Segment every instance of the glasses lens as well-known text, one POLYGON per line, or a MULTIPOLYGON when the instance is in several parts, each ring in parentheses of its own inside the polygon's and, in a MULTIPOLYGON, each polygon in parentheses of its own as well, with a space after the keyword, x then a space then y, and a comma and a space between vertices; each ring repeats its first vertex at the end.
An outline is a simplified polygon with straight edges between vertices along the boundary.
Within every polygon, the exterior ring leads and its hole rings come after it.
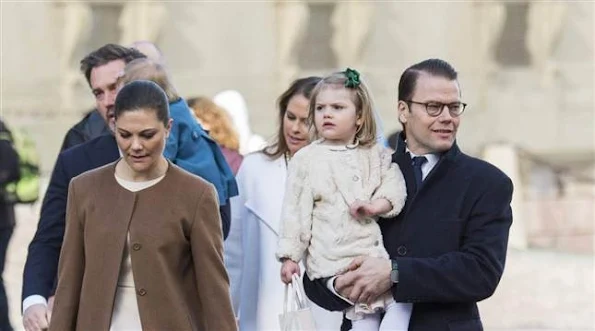
POLYGON ((442 104, 432 103, 427 103, 426 106, 427 113, 432 116, 434 116, 440 113, 443 107, 443 105, 442 104))
POLYGON ((458 103, 457 114, 457 116, 462 114, 464 111, 466 107, 466 104, 464 103, 458 103))
POLYGON ((448 106, 448 107, 451 114, 455 114, 457 115, 461 113, 462 111, 462 104, 460 103, 453 103, 448 106))

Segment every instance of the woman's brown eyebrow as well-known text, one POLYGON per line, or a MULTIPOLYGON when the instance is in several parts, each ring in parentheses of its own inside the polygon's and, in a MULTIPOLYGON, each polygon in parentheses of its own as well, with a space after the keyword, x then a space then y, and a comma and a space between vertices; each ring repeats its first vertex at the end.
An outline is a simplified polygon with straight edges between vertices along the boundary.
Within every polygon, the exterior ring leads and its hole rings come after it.
MULTIPOLYGON (((157 130, 156 128, 148 128, 150 129, 145 129, 139 132, 142 134, 142 133, 146 133, 153 132, 157 130)), ((129 131, 122 128, 118 128, 118 131, 121 131, 126 133, 130 133, 129 131)))

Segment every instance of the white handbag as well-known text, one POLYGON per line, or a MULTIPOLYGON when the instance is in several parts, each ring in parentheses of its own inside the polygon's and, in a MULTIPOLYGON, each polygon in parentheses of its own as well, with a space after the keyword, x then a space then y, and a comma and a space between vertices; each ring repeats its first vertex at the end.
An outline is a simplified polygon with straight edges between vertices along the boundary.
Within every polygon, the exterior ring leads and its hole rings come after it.
POLYGON ((280 331, 316 331, 316 326, 310 305, 303 288, 301 277, 296 274, 292 275, 292 285, 286 284, 285 289, 283 308, 283 313, 279 315, 280 331), (291 291, 291 296, 287 293, 291 291))

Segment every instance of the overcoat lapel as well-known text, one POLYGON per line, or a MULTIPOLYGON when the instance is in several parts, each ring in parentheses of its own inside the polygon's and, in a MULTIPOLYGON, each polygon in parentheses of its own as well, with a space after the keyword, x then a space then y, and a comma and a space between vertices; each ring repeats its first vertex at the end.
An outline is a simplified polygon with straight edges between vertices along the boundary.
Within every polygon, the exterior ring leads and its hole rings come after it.
POLYGON ((256 216, 262 222, 264 226, 270 230, 277 236, 279 232, 279 223, 282 210, 282 199, 274 199, 270 200, 262 199, 263 196, 284 196, 287 171, 284 158, 280 157, 271 163, 263 164, 260 180, 267 182, 263 185, 257 185, 252 189, 259 190, 265 190, 274 192, 257 192, 253 195, 255 199, 250 199, 245 202, 245 207, 256 216))

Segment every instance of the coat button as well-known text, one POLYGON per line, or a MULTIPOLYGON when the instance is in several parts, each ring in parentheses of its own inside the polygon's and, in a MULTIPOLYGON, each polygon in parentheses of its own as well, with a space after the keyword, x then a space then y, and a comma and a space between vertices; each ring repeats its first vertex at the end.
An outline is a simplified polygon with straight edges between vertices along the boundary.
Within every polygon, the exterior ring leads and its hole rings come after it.
POLYGON ((407 248, 404 246, 399 246, 397 250, 397 253, 401 256, 405 256, 407 253, 407 248))
POLYGON ((147 292, 146 291, 146 290, 142 288, 138 290, 138 295, 143 296, 145 296, 147 292))
POLYGON ((352 181, 358 181, 359 179, 360 178, 356 175, 354 175, 352 179, 354 180, 352 181))
POLYGON ((141 249, 142 245, 138 243, 134 243, 132 247, 134 251, 137 251, 141 249))
POLYGON ((374 243, 374 246, 379 246, 379 242, 377 239, 374 243))

